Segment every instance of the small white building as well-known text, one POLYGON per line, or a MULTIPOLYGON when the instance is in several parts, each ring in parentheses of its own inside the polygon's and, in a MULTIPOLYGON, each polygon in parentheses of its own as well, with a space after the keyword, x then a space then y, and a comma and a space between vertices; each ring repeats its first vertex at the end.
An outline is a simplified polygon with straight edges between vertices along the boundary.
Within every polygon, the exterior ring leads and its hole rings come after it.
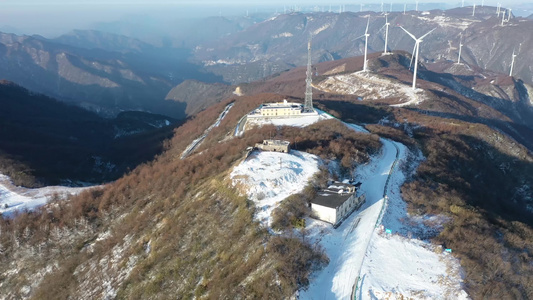
POLYGON ((318 192, 318 195, 312 200, 310 204, 313 216, 320 220, 333 224, 335 228, 347 217, 354 211, 360 208, 362 204, 366 201, 365 195, 357 196, 357 189, 360 184, 354 186, 353 185, 335 182, 326 189, 318 192))
POLYGON ((248 117, 254 118, 255 117, 281 118, 286 117, 298 116, 302 115, 303 108, 302 104, 290 102, 287 102, 287 99, 282 102, 270 103, 265 103, 248 115, 248 117))
POLYGON ((255 144, 255 148, 260 149, 264 151, 269 151, 278 152, 289 153, 290 149, 290 143, 289 141, 279 140, 265 140, 261 143, 259 143, 255 144))

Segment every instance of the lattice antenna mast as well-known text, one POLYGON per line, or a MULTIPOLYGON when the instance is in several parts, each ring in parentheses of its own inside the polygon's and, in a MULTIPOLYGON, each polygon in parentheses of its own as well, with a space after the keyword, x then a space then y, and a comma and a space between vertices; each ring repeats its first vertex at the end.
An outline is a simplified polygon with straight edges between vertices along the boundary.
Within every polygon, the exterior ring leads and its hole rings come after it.
POLYGON ((307 72, 305 97, 304 108, 304 112, 312 112, 313 110, 312 97, 312 68, 311 61, 312 63, 311 54, 311 46, 312 36, 309 37, 308 46, 308 53, 307 72))

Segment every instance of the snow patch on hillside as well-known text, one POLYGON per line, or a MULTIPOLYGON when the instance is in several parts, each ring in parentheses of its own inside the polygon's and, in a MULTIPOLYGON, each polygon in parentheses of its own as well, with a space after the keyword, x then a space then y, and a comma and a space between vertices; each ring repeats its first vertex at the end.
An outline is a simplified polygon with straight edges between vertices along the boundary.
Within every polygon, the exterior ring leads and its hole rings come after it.
POLYGON ((293 150, 288 153, 257 151, 252 152, 248 158, 234 168, 230 175, 234 185, 251 199, 256 204, 257 208, 256 218, 265 227, 270 228, 272 222, 271 213, 279 204, 284 199, 293 194, 301 192, 311 178, 319 169, 320 160, 317 156, 303 152, 293 150))
POLYGON ((286 37, 293 37, 293 34, 289 32, 286 32, 282 33, 275 35, 272 36, 273 39, 281 38, 286 37))
POLYGON ((89 188, 87 187, 75 187, 53 186, 44 187, 44 188, 31 189, 15 186, 8 176, 0 174, 0 215, 9 216, 17 211, 32 210, 45 204, 56 195, 64 199, 70 195, 76 195, 89 188))
POLYGON ((313 34, 313 35, 317 36, 316 35, 323 31, 327 29, 332 25, 328 23, 327 23, 325 24, 319 28, 314 31, 313 34))
POLYGON ((441 16, 436 16, 432 17, 430 16, 418 17, 419 19, 428 23, 433 23, 441 27, 445 27, 456 28, 462 30, 466 30, 471 24, 475 22, 480 22, 477 20, 473 20, 465 19, 454 21, 455 20, 450 17, 448 17, 440 15, 441 16))
POLYGON ((398 235, 392 235, 381 233, 374 236, 370 244, 361 272, 361 287, 356 299, 462 299, 468 299, 466 292, 462 290, 461 281, 460 267, 455 258, 440 247, 418 240, 409 239, 398 235))
POLYGON ((398 103, 393 106, 418 105, 427 98, 424 91, 419 89, 413 90, 411 87, 393 79, 384 79, 373 73, 369 72, 355 72, 355 73, 332 76, 314 85, 315 88, 326 92, 345 95, 356 95, 360 97, 364 100, 372 101, 390 98, 399 98, 398 103))

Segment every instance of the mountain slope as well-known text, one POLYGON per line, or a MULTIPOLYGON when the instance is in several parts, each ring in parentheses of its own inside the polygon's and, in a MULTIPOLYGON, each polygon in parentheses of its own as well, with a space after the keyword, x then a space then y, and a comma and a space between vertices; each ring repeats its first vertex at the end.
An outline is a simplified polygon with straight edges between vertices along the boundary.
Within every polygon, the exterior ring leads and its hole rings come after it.
MULTIPOLYGON (((178 295, 191 298, 289 298, 313 279, 311 272, 320 270, 328 261, 319 247, 308 243, 307 232, 294 229, 289 221, 284 235, 271 235, 253 219, 256 208, 247 197, 240 196, 229 180, 230 170, 245 157, 247 147, 268 137, 295 140, 299 149, 327 159, 339 160, 347 173, 378 151, 376 135, 358 135, 334 119, 305 128, 267 126, 246 131, 242 137, 234 137, 235 126, 244 115, 262 103, 283 100, 288 95, 272 94, 254 94, 254 89, 279 89, 303 98, 303 83, 293 78, 305 78, 304 68, 298 68, 272 78, 241 87, 247 96, 229 98, 204 110, 176 130, 164 153, 151 163, 140 166, 122 178, 100 190, 85 193, 68 201, 57 202, 33 214, 24 214, 12 220, 0 220, 4 234, 0 235, 2 290, 9 297, 60 298, 108 297, 129 298, 174 298, 178 295), (219 125, 211 130, 202 144, 187 158, 179 159, 184 150, 211 125, 230 102, 235 103, 219 125)), ((440 93, 447 88, 433 81, 431 75, 420 81, 421 93, 429 95, 420 105, 435 104, 419 110, 416 106, 390 107, 396 99, 357 99, 358 95, 335 95, 325 92, 317 93, 316 105, 342 120, 365 125, 373 133, 399 141, 425 156, 423 162, 404 166, 410 176, 402 188, 402 196, 408 204, 409 214, 421 218, 437 215, 448 221, 440 227, 424 237, 437 245, 452 249, 465 271, 465 289, 473 299, 531 298, 533 294, 533 269, 530 263, 533 258, 533 208, 530 190, 533 185, 533 156, 525 147, 502 132, 480 122, 478 118, 511 119, 484 103, 455 93, 440 93), (436 112, 449 114, 437 117, 436 112)), ((386 81, 409 86, 411 76, 405 65, 409 57, 398 55, 387 58, 372 57, 370 76, 386 81)), ((320 77, 314 78, 315 85, 331 77, 353 74, 353 68, 360 69, 363 60, 356 58, 323 63, 317 66, 320 77)), ((289 220, 291 215, 309 195, 297 195, 282 204, 281 219, 289 220)), ((404 238, 409 238, 406 232, 398 232, 404 238)), ((387 175, 376 172, 381 179, 387 175)), ((328 179, 318 176, 317 181, 328 179)))
POLYGON ((128 169, 152 158, 162 150, 162 141, 172 133, 171 125, 177 121, 164 116, 130 112, 121 113, 116 119, 105 119, 81 108, 65 104, 42 95, 36 95, 12 83, 3 81, 0 85, 0 151, 3 162, 0 166, 0 172, 12 177, 16 184, 30 186, 42 183, 57 183, 68 180, 76 181, 102 182, 118 178, 128 169), (138 144, 144 144, 141 149, 138 144))

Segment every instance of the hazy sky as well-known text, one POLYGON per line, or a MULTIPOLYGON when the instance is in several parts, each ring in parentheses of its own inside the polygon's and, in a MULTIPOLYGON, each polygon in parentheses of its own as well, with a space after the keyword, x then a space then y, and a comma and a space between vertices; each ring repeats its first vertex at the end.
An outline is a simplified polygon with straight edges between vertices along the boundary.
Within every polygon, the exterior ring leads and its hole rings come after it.
MULTIPOLYGON (((229 0, 225 1, 201 0, 63 0, 0 0, 0 31, 12 31, 16 33, 33 34, 41 34, 49 37, 67 32, 73 29, 87 29, 97 22, 109 22, 118 20, 128 15, 144 15, 157 18, 174 18, 195 17, 203 15, 234 14, 232 15, 243 14, 247 11, 252 12, 265 10, 265 5, 269 5, 271 10, 275 6, 279 6, 279 11, 283 11, 284 6, 298 5, 305 9, 314 6, 329 7, 330 4, 338 9, 339 4, 347 4, 347 10, 356 10, 360 2, 378 4, 382 1, 359 1, 337 0, 333 1, 301 0, 271 0, 267 1, 261 0, 229 0), (202 8, 198 9, 199 4, 202 8)), ((486 0, 485 5, 495 5, 499 1, 509 5, 525 2, 518 0, 486 0)), ((394 0, 395 10, 403 10, 403 3, 409 3, 414 8, 415 0, 394 0)), ((454 2, 460 7, 461 1, 450 2, 434 0, 422 1, 419 3, 447 3, 451 6, 454 2)), ((473 1, 466 0, 464 5, 472 5, 473 1)), ((391 0, 384 2, 390 5, 391 0)), ((482 0, 477 0, 479 6, 482 0)))

